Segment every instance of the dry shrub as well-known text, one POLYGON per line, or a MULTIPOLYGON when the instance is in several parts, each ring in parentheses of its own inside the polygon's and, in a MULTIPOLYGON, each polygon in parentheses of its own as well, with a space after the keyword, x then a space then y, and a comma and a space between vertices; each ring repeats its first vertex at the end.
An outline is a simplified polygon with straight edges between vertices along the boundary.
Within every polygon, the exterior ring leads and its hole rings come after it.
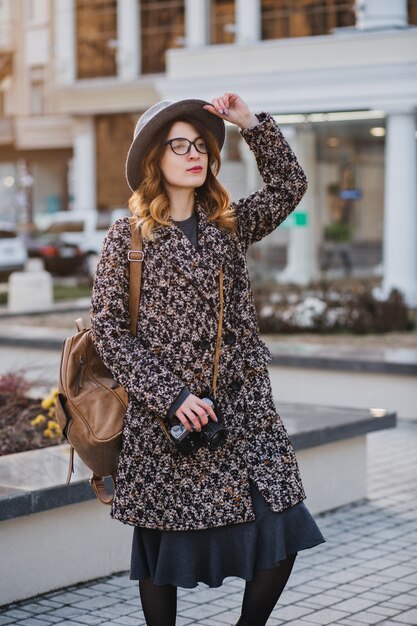
POLYGON ((393 289, 385 300, 375 296, 373 289, 366 285, 357 285, 348 289, 336 288, 323 283, 321 285, 303 289, 295 287, 282 293, 276 289, 263 289, 255 292, 255 301, 261 333, 269 334, 273 333, 316 332, 349 332, 357 334, 372 333, 382 333, 394 331, 406 331, 412 329, 411 315, 402 295, 398 290, 393 289))
POLYGON ((30 422, 43 412, 42 403, 42 398, 32 398, 28 395, 34 384, 26 376, 23 370, 8 372, 0 377, 0 456, 8 454, 50 446, 62 442, 61 437, 53 438, 44 437, 44 428, 35 427, 30 422))

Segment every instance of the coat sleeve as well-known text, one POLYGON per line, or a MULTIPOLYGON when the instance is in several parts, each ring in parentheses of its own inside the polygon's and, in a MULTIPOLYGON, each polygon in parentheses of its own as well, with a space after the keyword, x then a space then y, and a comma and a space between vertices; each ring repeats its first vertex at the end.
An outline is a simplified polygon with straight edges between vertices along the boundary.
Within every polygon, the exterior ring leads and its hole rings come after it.
POLYGON ((158 357, 144 347, 139 340, 129 331, 129 262, 127 256, 130 245, 130 227, 127 218, 115 222, 106 236, 95 275, 91 304, 91 325, 94 344, 100 356, 118 383, 124 387, 126 391, 146 403, 150 410, 164 418, 174 401, 186 385, 159 361, 158 357))
POLYGON ((260 240, 274 230, 294 209, 300 201, 307 189, 307 179, 293 152, 273 118, 268 113, 261 113, 257 115, 260 123, 254 127, 239 131, 254 154, 264 185, 260 190, 232 204, 235 209, 237 218, 237 235, 246 249, 253 243, 260 240))

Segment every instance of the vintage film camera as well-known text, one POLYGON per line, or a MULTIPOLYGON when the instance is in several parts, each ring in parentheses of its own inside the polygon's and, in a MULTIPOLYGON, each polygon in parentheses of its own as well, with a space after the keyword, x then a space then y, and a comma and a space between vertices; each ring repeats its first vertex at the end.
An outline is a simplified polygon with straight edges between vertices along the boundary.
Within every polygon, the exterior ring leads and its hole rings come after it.
POLYGON ((208 423, 198 432, 195 430, 190 431, 185 428, 182 423, 176 424, 169 429, 171 439, 179 451, 185 456, 189 456, 201 447, 205 445, 211 450, 216 450, 224 444, 227 436, 227 430, 222 423, 222 417, 221 412, 215 400, 206 397, 201 399, 212 407, 219 421, 215 422, 210 419, 208 423))

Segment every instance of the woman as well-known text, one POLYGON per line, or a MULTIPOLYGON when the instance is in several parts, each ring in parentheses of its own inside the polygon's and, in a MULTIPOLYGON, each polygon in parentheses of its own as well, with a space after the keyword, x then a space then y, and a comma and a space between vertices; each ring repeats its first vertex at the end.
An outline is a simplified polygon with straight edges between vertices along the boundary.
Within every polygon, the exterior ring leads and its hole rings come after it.
POLYGON ((209 104, 199 100, 157 103, 139 119, 126 164, 127 181, 132 191, 130 207, 134 224, 142 230, 144 263, 137 338, 129 332, 128 287, 130 236, 130 218, 122 218, 111 227, 105 242, 95 278, 91 310, 94 341, 103 360, 130 395, 111 516, 135 527, 132 551, 131 579, 138 579, 143 609, 148 626, 173 626, 176 620, 176 587, 194 587, 200 582, 219 587, 226 576, 237 576, 247 580, 239 626, 264 626, 288 580, 297 551, 322 543, 323 538, 302 501, 305 496, 292 446, 274 404, 267 368, 271 356, 259 335, 245 257, 248 246, 271 232, 296 207, 307 187, 304 173, 272 117, 264 113, 255 116, 238 94, 226 93, 209 104), (216 177, 225 133, 224 119, 236 125, 253 152, 265 184, 261 190, 233 204, 216 177), (186 442, 198 442, 189 455, 160 425, 161 417, 169 430, 179 426, 186 442), (221 435, 211 447, 206 429, 217 422, 221 435))

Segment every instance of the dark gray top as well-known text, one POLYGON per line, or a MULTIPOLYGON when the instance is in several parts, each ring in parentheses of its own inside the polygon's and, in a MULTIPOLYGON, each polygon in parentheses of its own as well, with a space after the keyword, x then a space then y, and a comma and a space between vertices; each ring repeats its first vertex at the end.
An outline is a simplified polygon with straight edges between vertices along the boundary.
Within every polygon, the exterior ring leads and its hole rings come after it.
POLYGON ((191 216, 185 220, 179 221, 173 220, 175 225, 180 228, 185 235, 186 235, 193 245, 195 247, 197 247, 197 215, 194 211, 191 216))

